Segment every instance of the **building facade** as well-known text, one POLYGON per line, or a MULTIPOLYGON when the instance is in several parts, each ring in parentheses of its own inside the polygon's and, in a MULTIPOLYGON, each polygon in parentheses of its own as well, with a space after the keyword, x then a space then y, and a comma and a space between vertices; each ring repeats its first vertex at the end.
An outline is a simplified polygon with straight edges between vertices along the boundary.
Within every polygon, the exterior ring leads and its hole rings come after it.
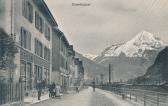
POLYGON ((83 63, 79 58, 75 58, 76 69, 75 74, 75 85, 78 86, 82 86, 84 82, 84 70, 83 63))
POLYGON ((72 45, 70 45, 68 51, 68 73, 69 71, 68 80, 68 86, 69 88, 73 88, 75 84, 74 82, 76 69, 75 58, 75 52, 72 45))
POLYGON ((57 28, 53 28, 52 50, 52 68, 51 81, 54 83, 60 84, 62 88, 63 91, 66 91, 77 85, 79 86, 84 78, 84 70, 82 62, 75 58, 75 52, 72 45, 69 45, 69 43, 66 38, 63 32, 62 32, 57 28))
POLYGON ((1 0, 0 3, 0 9, 1 11, 0 16, 1 20, 0 21, 0 25, 9 35, 13 36, 19 49, 19 53, 16 55, 15 62, 17 66, 14 71, 13 76, 14 76, 13 80, 17 82, 19 81, 23 81, 26 92, 28 92, 34 88, 36 88, 37 81, 38 82, 43 83, 44 87, 48 85, 50 82, 50 78, 52 67, 52 59, 51 61, 52 53, 52 28, 58 26, 55 20, 49 10, 47 6, 43 0, 1 0))
POLYGON ((53 57, 52 55, 52 66, 53 64, 52 71, 52 77, 51 75, 52 82, 56 83, 61 85, 62 89, 63 90, 67 90, 68 86, 69 78, 68 80, 69 71, 68 67, 69 63, 68 65, 69 53, 68 55, 69 51, 69 43, 66 38, 63 32, 56 28, 53 28, 53 36, 52 43, 53 41, 52 46, 53 44, 52 51, 53 49, 52 53, 53 57))
POLYGON ((13 74, 13 78, 14 82, 23 82, 26 94, 37 87, 37 83, 41 83, 44 89, 45 88, 53 82, 61 85, 63 91, 67 91, 68 88, 77 84, 77 78, 80 84, 84 77, 84 69, 82 63, 79 59, 76 61, 75 56, 75 52, 72 45, 70 45, 63 32, 58 29, 57 23, 48 8, 44 0, 0 0, 0 25, 7 33, 13 37, 19 50, 15 57, 15 61, 16 67, 12 69, 13 74))

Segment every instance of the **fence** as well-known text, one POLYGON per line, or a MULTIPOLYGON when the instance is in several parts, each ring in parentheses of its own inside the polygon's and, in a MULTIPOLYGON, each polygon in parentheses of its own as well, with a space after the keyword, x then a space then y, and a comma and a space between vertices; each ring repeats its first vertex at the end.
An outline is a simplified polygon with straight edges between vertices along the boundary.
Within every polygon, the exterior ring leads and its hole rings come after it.
POLYGON ((23 88, 21 83, 14 83, 16 84, 12 83, 7 84, 5 83, 0 83, 0 105, 6 104, 10 103, 8 104, 15 102, 19 102, 23 101, 23 88))
POLYGON ((102 86, 104 87, 100 87, 105 90, 111 91, 116 94, 121 96, 124 100, 125 99, 137 102, 141 104, 143 104, 143 106, 168 106, 168 93, 162 93, 153 91, 145 90, 138 89, 124 88, 111 87, 107 86, 102 86))

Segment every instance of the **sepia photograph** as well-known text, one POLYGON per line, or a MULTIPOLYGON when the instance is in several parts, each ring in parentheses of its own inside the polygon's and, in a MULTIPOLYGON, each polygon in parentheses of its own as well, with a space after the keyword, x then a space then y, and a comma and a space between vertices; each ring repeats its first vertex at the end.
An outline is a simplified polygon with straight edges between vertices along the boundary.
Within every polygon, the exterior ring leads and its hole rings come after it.
POLYGON ((168 106, 168 0, 0 0, 0 106, 168 106))

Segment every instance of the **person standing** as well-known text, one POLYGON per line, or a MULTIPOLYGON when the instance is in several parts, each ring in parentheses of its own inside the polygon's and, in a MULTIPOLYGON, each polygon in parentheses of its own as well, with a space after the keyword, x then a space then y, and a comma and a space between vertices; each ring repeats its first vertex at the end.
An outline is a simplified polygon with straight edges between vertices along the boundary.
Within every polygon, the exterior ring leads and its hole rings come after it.
POLYGON ((61 96, 60 91, 61 93, 61 89, 59 84, 56 84, 56 97, 60 97, 61 96))
POLYGON ((39 101, 41 97, 42 87, 40 81, 38 81, 37 84, 38 97, 38 99, 39 101))
POLYGON ((49 93, 49 97, 53 96, 52 95, 52 85, 50 83, 48 87, 49 93))
POLYGON ((56 86, 54 82, 53 82, 51 86, 52 87, 52 91, 51 96, 53 99, 55 96, 55 92, 56 94, 55 88, 56 86))
POLYGON ((76 86, 76 92, 79 93, 79 88, 80 87, 76 86))
POLYGON ((93 81, 93 92, 95 92, 95 81, 93 81))

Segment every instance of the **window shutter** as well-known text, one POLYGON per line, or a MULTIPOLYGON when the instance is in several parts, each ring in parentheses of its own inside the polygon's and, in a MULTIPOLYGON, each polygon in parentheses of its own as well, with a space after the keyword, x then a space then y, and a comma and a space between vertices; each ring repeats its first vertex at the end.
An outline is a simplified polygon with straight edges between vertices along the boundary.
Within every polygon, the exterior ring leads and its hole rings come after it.
POLYGON ((45 37, 47 37, 47 24, 45 22, 45 37))
POLYGON ((30 16, 30 21, 32 24, 33 20, 33 7, 34 6, 30 5, 30 14, 29 12, 30 16))
POLYGON ((40 25, 42 34, 44 31, 44 23, 42 18, 40 16, 40 22, 41 20, 40 24, 41 23, 40 25))
POLYGON ((25 10, 26 8, 25 12, 25 16, 28 20, 29 18, 29 4, 27 0, 25 3, 25 10))
POLYGON ((28 49, 31 50, 31 33, 29 31, 28 40, 28 49))
POLYGON ((35 27, 38 28, 38 16, 36 11, 35 14, 35 27))
POLYGON ((24 29, 25 35, 24 33, 25 41, 24 39, 25 43, 24 42, 25 45, 24 46, 27 50, 28 48, 28 37, 29 33, 25 30, 24 29))
POLYGON ((26 31, 26 49, 30 50, 29 49, 29 33, 30 32, 26 31))
POLYGON ((21 47, 23 47, 23 42, 24 44, 23 39, 24 41, 23 36, 23 27, 21 27, 21 40, 20 44, 21 42, 21 47))
POLYGON ((36 52, 37 48, 36 46, 37 44, 36 39, 33 41, 35 42, 34 45, 34 50, 35 54, 37 54, 37 50, 36 52))
POLYGON ((22 3, 22 12, 23 16, 26 16, 26 0, 23 0, 22 3))
POLYGON ((48 28, 48 40, 50 40, 50 28, 48 28))

